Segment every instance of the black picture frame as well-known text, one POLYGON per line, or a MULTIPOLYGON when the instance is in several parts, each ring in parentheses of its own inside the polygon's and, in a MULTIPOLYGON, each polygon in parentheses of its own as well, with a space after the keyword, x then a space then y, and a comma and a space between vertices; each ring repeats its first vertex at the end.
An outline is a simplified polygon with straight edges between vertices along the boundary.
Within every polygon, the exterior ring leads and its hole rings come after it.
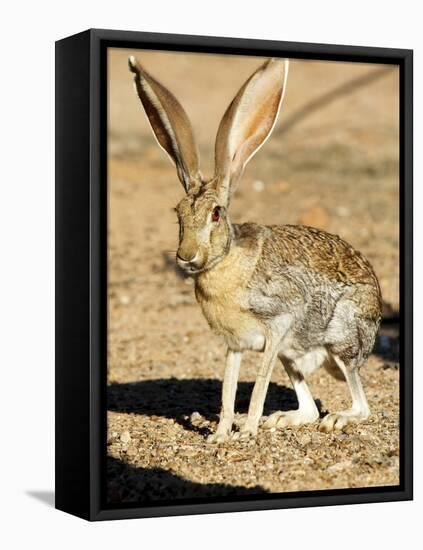
POLYGON ((413 50, 285 42, 91 29, 56 42, 56 435, 56 508, 89 520, 98 520, 205 513, 408 500, 412 499, 412 449, 413 414, 412 391, 412 173, 413 138, 412 121, 413 50), (162 503, 146 506, 108 506, 105 501, 107 328, 107 96, 107 51, 108 47, 265 56, 283 56, 308 59, 347 61, 398 65, 400 70, 400 329, 400 486, 314 491, 249 497, 236 497, 204 502, 162 503))

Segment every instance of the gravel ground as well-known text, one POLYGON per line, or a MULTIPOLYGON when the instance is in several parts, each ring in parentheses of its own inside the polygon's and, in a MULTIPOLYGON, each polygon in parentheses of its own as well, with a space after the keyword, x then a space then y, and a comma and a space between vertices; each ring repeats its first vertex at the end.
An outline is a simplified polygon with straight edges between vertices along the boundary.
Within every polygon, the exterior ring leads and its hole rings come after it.
MULTIPOLYGON (((261 223, 306 223, 340 235, 364 253, 373 264, 380 281, 385 304, 385 319, 373 354, 361 371, 372 414, 366 422, 329 435, 318 431, 318 424, 272 432, 260 430, 256 441, 226 443, 218 446, 206 444, 205 437, 216 428, 225 355, 223 343, 211 333, 195 301, 192 281, 176 270, 174 262, 178 231, 173 206, 180 200, 182 189, 168 160, 156 145, 135 98, 125 63, 126 52, 118 51, 110 56, 109 167, 109 294, 108 405, 108 498, 115 503, 355 487, 396 485, 399 481, 399 352, 397 316, 399 308, 398 213, 398 74, 391 68, 371 82, 320 107, 284 130, 284 123, 315 99, 316 90, 323 95, 337 86, 381 68, 338 63, 292 62, 285 109, 271 139, 249 166, 231 207, 232 221, 255 221, 261 223)), ((251 70, 260 63, 257 59, 207 58, 150 52, 140 56, 148 67, 177 93, 191 114, 203 154, 209 156, 215 129, 227 102, 251 70), (207 91, 209 95, 206 113, 197 99, 207 91), (181 77, 192 68, 191 86, 181 77)), ((320 369, 307 378, 322 415, 349 406, 347 386, 320 369)), ((265 414, 297 407, 296 397, 280 364, 275 367, 265 407, 265 414)), ((242 366, 236 407, 239 415, 245 414, 260 356, 247 352, 242 366)))

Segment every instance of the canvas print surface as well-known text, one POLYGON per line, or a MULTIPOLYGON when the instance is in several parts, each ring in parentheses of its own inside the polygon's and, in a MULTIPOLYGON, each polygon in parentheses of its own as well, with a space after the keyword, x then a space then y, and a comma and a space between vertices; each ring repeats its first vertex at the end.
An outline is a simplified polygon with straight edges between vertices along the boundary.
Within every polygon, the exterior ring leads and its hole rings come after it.
POLYGON ((108 52, 108 267, 107 500, 114 504, 187 501, 335 489, 394 486, 399 484, 399 76, 397 66, 290 59, 286 61, 253 57, 111 48, 108 52))

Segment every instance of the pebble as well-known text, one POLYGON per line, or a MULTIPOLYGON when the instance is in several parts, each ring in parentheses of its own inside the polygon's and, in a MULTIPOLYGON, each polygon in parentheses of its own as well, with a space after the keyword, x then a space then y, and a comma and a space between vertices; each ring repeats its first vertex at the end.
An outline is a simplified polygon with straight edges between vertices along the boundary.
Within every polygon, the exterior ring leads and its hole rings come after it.
POLYGON ((131 437, 129 431, 125 431, 121 433, 120 437, 120 441, 125 444, 127 444, 131 441, 131 437))
POLYGON ((254 191, 258 192, 262 192, 264 190, 265 186, 264 182, 260 180, 255 180, 253 183, 253 187, 254 191))
POLYGON ((299 442, 301 446, 306 446, 310 444, 312 440, 311 436, 309 435, 305 435, 303 436, 298 438, 298 442, 299 442))
POLYGON ((138 454, 138 450, 134 447, 129 447, 129 449, 127 451, 127 455, 130 457, 134 457, 138 454))
POLYGON ((129 296, 126 295, 122 295, 119 297, 119 301, 121 305, 129 305, 130 301, 130 300, 129 296))
POLYGON ((199 412, 195 411, 191 414, 190 419, 191 423, 195 424, 196 423, 202 422, 203 418, 201 414, 199 412))

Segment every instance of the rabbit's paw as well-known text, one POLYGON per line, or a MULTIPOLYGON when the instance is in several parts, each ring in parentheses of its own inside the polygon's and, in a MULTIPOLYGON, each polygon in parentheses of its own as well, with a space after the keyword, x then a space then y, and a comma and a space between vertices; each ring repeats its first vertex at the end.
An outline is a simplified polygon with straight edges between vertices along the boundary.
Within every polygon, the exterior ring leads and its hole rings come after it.
POLYGON ((206 438, 207 443, 214 444, 218 444, 223 443, 229 440, 230 438, 230 434, 228 433, 219 433, 215 433, 210 435, 206 438))
POLYGON ((218 444, 226 442, 231 439, 232 432, 231 427, 232 429, 232 426, 228 427, 224 425, 217 428, 216 432, 208 436, 206 442, 212 444, 218 444))
POLYGON ((304 424, 311 423, 318 419, 319 414, 316 408, 316 411, 306 412, 301 410, 283 411, 278 411, 270 415, 265 421, 262 427, 265 429, 269 429, 276 428, 281 429, 292 426, 299 426, 304 424))
POLYGON ((352 411, 347 410, 337 413, 331 413, 325 416, 321 422, 319 428, 320 431, 325 432, 329 432, 337 430, 341 430, 347 425, 352 423, 356 423, 365 418, 365 416, 356 413, 352 411))
POLYGON ((232 435, 232 439, 235 440, 244 441, 251 440, 255 438, 257 434, 257 428, 255 429, 251 427, 246 423, 240 430, 239 432, 234 432, 232 435))

